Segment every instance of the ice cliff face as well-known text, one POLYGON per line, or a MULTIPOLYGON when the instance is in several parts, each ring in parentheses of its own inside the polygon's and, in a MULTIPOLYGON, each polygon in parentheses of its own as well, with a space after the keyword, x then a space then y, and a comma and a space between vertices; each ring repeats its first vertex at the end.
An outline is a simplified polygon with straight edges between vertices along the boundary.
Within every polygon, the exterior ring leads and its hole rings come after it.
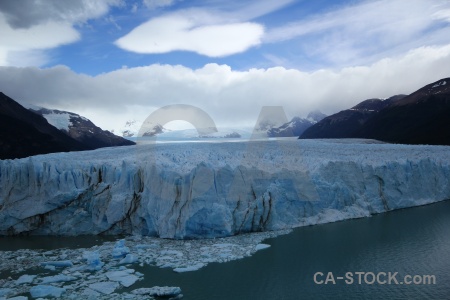
POLYGON ((70 235, 91 234, 139 234, 169 238, 204 238, 234 235, 245 232, 275 230, 365 216, 386 211, 450 199, 450 148, 437 146, 413 146, 370 143, 361 139, 349 142, 285 139, 280 141, 219 143, 152 144, 90 151, 41 155, 25 159, 0 161, 0 234, 9 235, 22 233, 70 235))

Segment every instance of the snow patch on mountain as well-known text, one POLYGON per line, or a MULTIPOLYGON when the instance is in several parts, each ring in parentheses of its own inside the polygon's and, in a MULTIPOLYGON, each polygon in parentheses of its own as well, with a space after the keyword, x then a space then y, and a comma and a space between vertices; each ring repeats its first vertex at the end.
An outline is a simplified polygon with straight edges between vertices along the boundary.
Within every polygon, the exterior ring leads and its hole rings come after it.
POLYGON ((432 88, 436 88, 437 87, 446 85, 447 82, 446 81, 442 81, 438 83, 433 85, 432 88))
POLYGON ((44 118, 48 121, 48 123, 61 130, 68 132, 71 126, 73 125, 71 121, 72 116, 68 113, 52 113, 48 114, 43 114, 44 118))

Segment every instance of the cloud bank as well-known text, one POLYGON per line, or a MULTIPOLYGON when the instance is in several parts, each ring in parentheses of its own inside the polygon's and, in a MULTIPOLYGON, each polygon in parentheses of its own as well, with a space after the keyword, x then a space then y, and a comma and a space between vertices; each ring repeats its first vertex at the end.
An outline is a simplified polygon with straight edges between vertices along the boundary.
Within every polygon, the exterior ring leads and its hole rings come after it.
POLYGON ((349 107, 365 99, 376 97, 387 97, 401 93, 410 93, 424 85, 436 80, 450 76, 450 45, 438 47, 423 47, 410 51, 405 56, 382 59, 369 66, 345 68, 337 71, 323 70, 307 72, 279 67, 266 69, 251 69, 247 71, 236 71, 226 65, 208 64, 198 69, 191 69, 183 66, 155 65, 118 70, 96 76, 89 76, 75 73, 65 66, 58 66, 46 69, 7 67, 0 67, 0 90, 17 100, 47 107, 69 110, 83 114, 90 118, 104 129, 120 128, 130 118, 143 119, 156 109, 169 104, 187 104, 197 106, 210 114, 218 126, 228 126, 240 124, 254 125, 262 106, 283 106, 289 117, 304 116, 313 109, 320 109, 326 113, 330 114, 349 107))

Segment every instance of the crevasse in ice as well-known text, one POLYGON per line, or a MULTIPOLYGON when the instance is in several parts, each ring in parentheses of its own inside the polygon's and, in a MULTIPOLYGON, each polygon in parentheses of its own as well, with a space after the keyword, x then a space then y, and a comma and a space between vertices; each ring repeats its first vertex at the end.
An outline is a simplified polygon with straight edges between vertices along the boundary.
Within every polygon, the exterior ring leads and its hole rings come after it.
POLYGON ((116 234, 134 234, 156 236, 166 238, 206 238, 228 236, 246 232, 276 230, 366 216, 396 209, 450 199, 450 147, 381 144, 363 140, 338 141, 332 140, 305 140, 283 139, 268 141, 213 143, 154 144, 113 148, 84 152, 61 153, 35 156, 30 158, 0 161, 0 234, 8 235, 26 232, 45 235, 116 234))

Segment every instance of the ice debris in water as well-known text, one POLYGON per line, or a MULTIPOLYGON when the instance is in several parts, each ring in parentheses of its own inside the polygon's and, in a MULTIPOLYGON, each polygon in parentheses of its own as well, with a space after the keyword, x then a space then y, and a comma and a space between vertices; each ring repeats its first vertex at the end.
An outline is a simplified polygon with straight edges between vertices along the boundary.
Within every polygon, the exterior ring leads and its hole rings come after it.
POLYGON ((127 254, 126 257, 121 260, 119 264, 130 264, 134 263, 138 261, 138 258, 132 254, 127 254))
POLYGON ((104 263, 101 261, 99 252, 97 251, 86 251, 83 253, 83 257, 87 262, 87 269, 90 270, 94 271, 95 270, 99 270, 103 267, 104 263))
POLYGON ((259 244, 255 246, 255 250, 257 251, 268 248, 271 246, 267 244, 259 244))
POLYGON ((65 288, 61 288, 49 285, 39 285, 35 286, 30 289, 30 293, 33 298, 48 297, 61 297, 61 296, 66 290, 65 288))
POLYGON ((49 276, 41 278, 41 283, 46 284, 50 283, 63 282, 72 281, 78 279, 75 277, 62 274, 57 274, 59 275, 49 276))
MULTIPOLYGON (((0 272, 7 271, 11 272, 11 278, 0 280, 0 299, 8 299, 32 292, 33 298, 61 297, 65 299, 90 299, 94 300, 137 299, 147 299, 151 297, 165 297, 177 299, 182 297, 180 288, 172 287, 137 288, 133 289, 137 282, 144 279, 144 275, 131 268, 127 268, 122 264, 135 263, 141 266, 146 265, 171 268, 176 272, 185 272, 197 270, 212 262, 225 262, 249 256, 256 252, 262 241, 291 231, 278 231, 261 233, 245 234, 233 237, 202 240, 168 240, 143 236, 138 239, 130 237, 114 242, 107 242, 89 248, 71 249, 56 249, 47 254, 42 250, 19 249, 14 251, 0 251, 0 272), (58 269, 60 274, 49 274, 42 267, 46 266, 63 265, 68 267, 58 269), (41 272, 35 275, 22 275, 25 270, 36 270, 41 272), (67 258, 65 264, 57 260, 63 257, 67 258), (120 255, 119 259, 114 257, 110 254, 120 255)), ((146 278, 151 284, 153 278, 146 278)))
POLYGON ((119 286, 120 285, 116 282, 113 282, 109 281, 107 282, 100 282, 94 283, 89 285, 89 288, 95 291, 99 292, 103 294, 107 294, 108 295, 114 292, 119 286))
POLYGON ((68 260, 63 260, 65 261, 49 261, 41 262, 41 265, 45 267, 48 266, 52 266, 57 268, 72 267, 73 265, 72 261, 68 260))
POLYGON ((130 251, 130 249, 126 246, 125 245, 125 240, 123 239, 118 241, 117 241, 112 252, 112 256, 115 258, 121 258, 126 256, 130 251))
POLYGON ((2 297, 6 296, 13 291, 11 290, 13 289, 7 288, 0 288, 0 297, 2 297))
POLYGON ((32 283, 34 279, 38 275, 25 275, 27 274, 20 276, 16 281, 15 283, 17 284, 32 283))
POLYGON ((9 300, 28 300, 28 297, 24 296, 16 296, 18 297, 13 297, 6 299, 9 300))
POLYGON ((148 288, 140 288, 132 291, 132 294, 139 295, 147 295, 161 297, 172 297, 181 294, 181 289, 178 287, 172 287, 164 286, 162 287, 158 286, 154 286, 156 287, 148 288))
POLYGON ((126 269, 126 270, 119 271, 115 271, 107 272, 106 275, 109 280, 118 282, 122 284, 123 286, 128 287, 134 284, 134 283, 140 278, 135 275, 133 275, 134 271, 135 270, 130 269, 126 269))

